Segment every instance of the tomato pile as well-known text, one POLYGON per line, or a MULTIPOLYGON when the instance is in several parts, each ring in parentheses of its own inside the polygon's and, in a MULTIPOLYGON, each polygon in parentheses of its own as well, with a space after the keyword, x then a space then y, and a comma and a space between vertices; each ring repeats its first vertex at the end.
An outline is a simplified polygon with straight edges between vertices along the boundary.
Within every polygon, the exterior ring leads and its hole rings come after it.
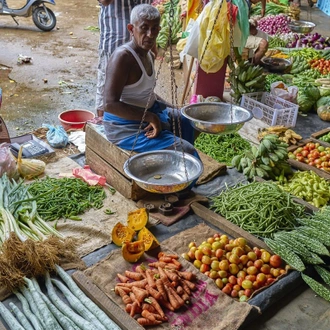
POLYGON ((278 276, 286 273, 286 267, 283 267, 283 263, 280 255, 272 255, 264 249, 260 249, 256 247, 251 248, 247 243, 246 239, 242 237, 234 239, 229 239, 227 235, 216 233, 198 246, 195 242, 189 243, 189 252, 181 254, 185 259, 193 263, 196 268, 209 277, 215 280, 215 284, 226 294, 241 301, 247 301, 254 291, 270 284, 274 282, 278 276))
POLYGON ((327 60, 323 58, 319 59, 313 59, 308 63, 312 66, 311 67, 317 70, 322 74, 325 75, 329 73, 330 73, 330 60, 327 60))
POLYGON ((310 142, 305 145, 296 149, 292 152, 288 152, 288 157, 307 164, 318 168, 328 172, 330 172, 330 147, 325 147, 316 142, 310 142))

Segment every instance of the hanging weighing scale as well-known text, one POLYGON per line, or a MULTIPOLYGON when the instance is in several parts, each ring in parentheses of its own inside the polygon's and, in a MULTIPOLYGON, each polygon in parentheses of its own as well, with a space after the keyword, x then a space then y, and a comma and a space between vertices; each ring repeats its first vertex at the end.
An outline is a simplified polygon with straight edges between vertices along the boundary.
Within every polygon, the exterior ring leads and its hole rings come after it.
MULTIPOLYGON (((185 189, 201 175, 203 171, 203 165, 201 161, 195 157, 183 151, 180 151, 176 150, 164 150, 150 151, 137 154, 128 158, 124 165, 124 171, 128 177, 135 181, 137 185, 148 192, 160 194, 171 194, 179 192, 185 189)), ((171 92, 173 108, 172 111, 179 111, 181 115, 186 117, 194 128, 201 132, 220 135, 236 132, 248 121, 253 118, 253 114, 248 110, 230 103, 215 102, 199 103, 186 106, 178 110, 177 91, 177 86, 175 82, 171 38, 171 27, 173 20, 174 12, 174 8, 172 0, 169 15, 169 34, 168 41, 170 56, 171 92)), ((233 43, 233 8, 231 5, 230 16, 230 39, 231 57, 234 61, 233 43)), ((205 48, 202 54, 199 62, 202 62, 207 47, 211 37, 224 0, 219 5, 217 14, 205 48)), ((141 129, 148 107, 151 95, 146 105, 137 136, 140 134, 141 129)), ((162 57, 155 80, 157 81, 163 61, 162 57)), ((180 140, 182 143, 180 120, 178 120, 178 127, 180 140)), ((175 124, 173 122, 173 135, 175 140, 175 124)), ((137 138, 132 148, 131 155, 133 152, 137 138)))

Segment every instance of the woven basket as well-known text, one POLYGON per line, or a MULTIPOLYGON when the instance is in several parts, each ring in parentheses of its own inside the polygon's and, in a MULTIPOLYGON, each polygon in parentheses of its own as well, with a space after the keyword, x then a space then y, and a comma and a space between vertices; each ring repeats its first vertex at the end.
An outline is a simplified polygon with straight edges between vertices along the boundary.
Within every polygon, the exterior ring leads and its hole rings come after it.
MULTIPOLYGON (((10 143, 10 139, 7 127, 6 126, 6 125, 0 115, 0 144, 5 142, 10 143)), ((2 97, 2 91, 0 87, 0 107, 1 109, 2 97)))

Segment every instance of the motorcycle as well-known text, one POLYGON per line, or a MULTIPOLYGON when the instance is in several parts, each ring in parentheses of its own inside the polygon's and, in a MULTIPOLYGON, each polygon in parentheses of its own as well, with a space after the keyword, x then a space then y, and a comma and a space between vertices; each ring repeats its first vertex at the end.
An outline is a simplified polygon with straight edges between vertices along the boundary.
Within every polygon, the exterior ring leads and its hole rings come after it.
POLYGON ((46 31, 51 31, 56 25, 56 17, 52 10, 46 7, 45 2, 50 4, 55 5, 55 0, 27 0, 27 2, 22 8, 14 9, 9 8, 7 4, 6 0, 0 0, 0 15, 11 16, 18 26, 19 24, 15 18, 16 17, 28 17, 32 16, 33 23, 41 30, 46 31))

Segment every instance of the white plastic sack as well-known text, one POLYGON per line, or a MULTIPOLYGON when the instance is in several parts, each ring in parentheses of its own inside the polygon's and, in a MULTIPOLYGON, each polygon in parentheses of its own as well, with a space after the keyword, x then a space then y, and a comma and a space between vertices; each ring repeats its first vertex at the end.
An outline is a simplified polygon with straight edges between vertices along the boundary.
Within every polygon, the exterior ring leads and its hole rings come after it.
POLYGON ((281 81, 279 81, 271 84, 271 94, 293 103, 297 103, 298 86, 288 86, 281 81))

